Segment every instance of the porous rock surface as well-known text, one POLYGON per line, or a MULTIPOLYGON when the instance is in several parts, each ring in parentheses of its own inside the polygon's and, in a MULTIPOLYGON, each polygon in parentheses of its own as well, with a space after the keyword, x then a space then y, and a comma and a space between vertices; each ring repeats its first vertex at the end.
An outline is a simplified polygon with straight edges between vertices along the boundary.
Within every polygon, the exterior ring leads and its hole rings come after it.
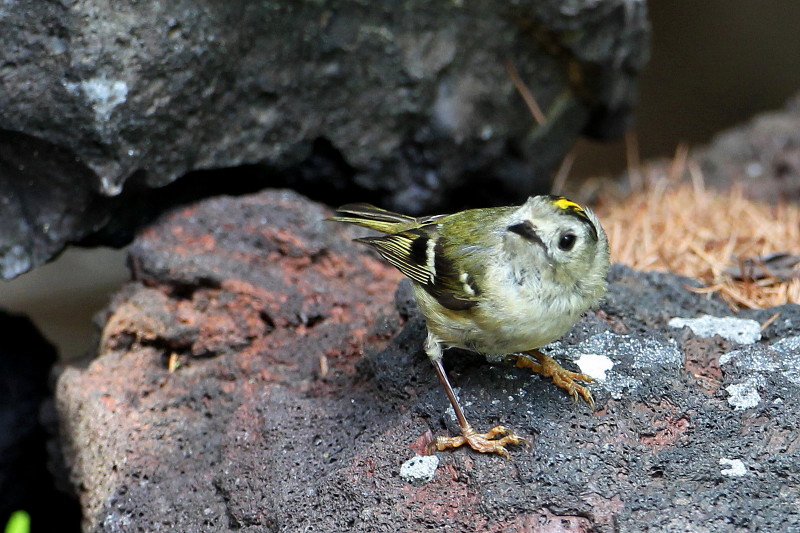
POLYGON ((251 191, 276 182, 313 192, 316 198, 357 194, 403 211, 432 212, 482 180, 491 180, 498 198, 545 187, 554 168, 581 132, 604 138, 622 133, 635 98, 638 75, 648 56, 649 29, 645 3, 620 0, 585 2, 542 0, 476 2, 407 0, 401 2, 200 0, 41 1, 23 0, 0 6, 0 199, 0 277, 10 278, 43 263, 71 242, 120 245, 139 222, 159 212, 161 196, 174 202, 175 190, 164 196, 153 191, 188 174, 179 187, 187 195, 205 189, 230 193, 236 180, 251 191), (546 125, 537 128, 505 69, 510 61, 547 115, 546 125), (236 167, 240 171, 235 181, 228 175, 193 172, 236 167))
POLYGON ((353 230, 321 221, 327 211, 290 192, 266 192, 251 197, 214 199, 171 213, 141 235, 130 252, 134 281, 114 299, 105 315, 98 357, 81 367, 67 367, 58 379, 57 396, 66 459, 83 505, 86 531, 596 531, 788 531, 800 527, 799 383, 796 368, 785 357, 800 335, 800 311, 796 305, 740 314, 763 323, 779 312, 756 344, 737 345, 720 337, 700 338, 687 328, 668 327, 670 318, 731 314, 721 301, 689 291, 692 281, 671 275, 635 272, 620 266, 612 267, 608 299, 547 351, 568 366, 589 356, 612 360, 604 381, 591 385, 598 407, 594 413, 539 376, 459 350, 448 350, 445 361, 470 421, 481 430, 502 422, 530 440, 530 446, 513 448, 511 461, 462 449, 438 453, 440 464, 429 484, 412 484, 399 476, 402 464, 423 451, 430 436, 456 430, 444 395, 421 349, 425 332, 404 282, 391 304, 398 276, 349 239, 353 230), (744 396, 734 386, 751 389, 744 396))

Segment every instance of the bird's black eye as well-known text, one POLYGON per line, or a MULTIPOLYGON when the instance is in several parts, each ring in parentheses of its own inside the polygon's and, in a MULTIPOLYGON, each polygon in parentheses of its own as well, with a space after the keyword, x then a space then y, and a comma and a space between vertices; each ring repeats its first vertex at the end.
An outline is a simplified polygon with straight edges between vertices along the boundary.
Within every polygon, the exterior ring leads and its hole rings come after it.
POLYGON ((563 251, 570 251, 574 246, 577 239, 576 235, 572 233, 565 233, 559 238, 558 247, 563 251))

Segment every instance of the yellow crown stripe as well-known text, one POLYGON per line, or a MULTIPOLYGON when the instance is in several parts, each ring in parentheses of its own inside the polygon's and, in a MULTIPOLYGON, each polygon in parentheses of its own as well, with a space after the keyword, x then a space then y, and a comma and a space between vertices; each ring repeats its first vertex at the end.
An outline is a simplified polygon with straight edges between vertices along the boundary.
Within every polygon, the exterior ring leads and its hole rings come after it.
POLYGON ((572 209, 576 211, 583 212, 583 208, 578 204, 567 199, 562 197, 561 197, 554 200, 553 203, 555 206, 563 210, 572 209))

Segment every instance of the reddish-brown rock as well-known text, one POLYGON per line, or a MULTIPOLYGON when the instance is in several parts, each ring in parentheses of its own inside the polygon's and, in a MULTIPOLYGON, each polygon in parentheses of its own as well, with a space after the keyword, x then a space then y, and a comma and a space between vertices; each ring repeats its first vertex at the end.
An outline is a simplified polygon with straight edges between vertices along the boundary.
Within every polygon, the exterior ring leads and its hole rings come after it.
POLYGON ((241 462, 265 469, 270 465, 257 456, 271 449, 270 455, 287 446, 308 452, 326 449, 314 435, 314 418, 326 416, 346 392, 330 386, 344 375, 351 385, 364 349, 386 340, 401 324, 391 304, 399 273, 350 243, 352 230, 322 220, 329 212, 291 192, 271 192, 247 198, 222 198, 173 212, 140 236, 129 256, 135 280, 119 293, 106 311, 98 356, 84 368, 67 368, 59 380, 57 392, 69 461, 90 528, 115 527, 115 520, 147 530, 188 527, 187 516, 213 527, 233 527, 238 523, 266 524, 275 519, 268 500, 274 498, 276 485, 289 471, 251 472, 254 495, 238 506, 240 493, 223 473, 241 462), (145 502, 163 510, 175 522, 150 521, 151 512, 141 513, 145 502))

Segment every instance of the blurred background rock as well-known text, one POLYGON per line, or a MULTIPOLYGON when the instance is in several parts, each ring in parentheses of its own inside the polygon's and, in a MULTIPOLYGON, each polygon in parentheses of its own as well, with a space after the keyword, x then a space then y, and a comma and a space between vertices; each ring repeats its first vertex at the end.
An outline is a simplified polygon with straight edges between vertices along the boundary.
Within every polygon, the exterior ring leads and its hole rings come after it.
MULTIPOLYGON (((708 143, 717 133, 747 121, 758 113, 782 108, 787 100, 800 90, 800 40, 795 38, 794 28, 800 21, 800 4, 792 2, 758 4, 741 0, 714 0, 706 2, 655 0, 647 3, 652 27, 651 58, 641 78, 640 95, 635 116, 640 158, 671 157, 679 143, 685 142, 694 145, 708 143)), ((590 176, 618 174, 626 165, 624 141, 600 143, 581 140, 572 170, 574 179, 590 176)))

